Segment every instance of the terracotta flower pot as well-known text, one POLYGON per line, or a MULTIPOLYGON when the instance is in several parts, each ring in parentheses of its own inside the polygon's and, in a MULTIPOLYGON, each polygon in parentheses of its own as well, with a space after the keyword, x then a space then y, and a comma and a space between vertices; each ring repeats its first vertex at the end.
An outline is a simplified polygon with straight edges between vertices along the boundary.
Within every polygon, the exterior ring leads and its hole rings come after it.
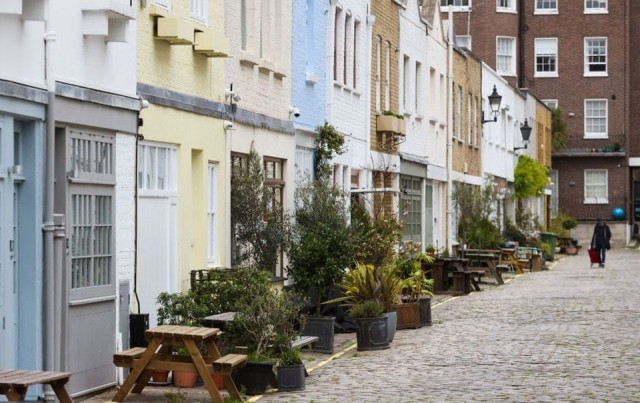
POLYGON ((221 375, 220 374, 212 373, 212 379, 214 380, 216 387, 220 390, 225 389, 225 386, 221 375))
POLYGON ((157 370, 153 372, 152 377, 152 381, 158 383, 164 383, 168 381, 168 379, 169 371, 157 370))
POLYGON ((173 371, 173 381, 175 386, 183 388, 191 388, 195 386, 197 377, 197 373, 193 372, 173 371))

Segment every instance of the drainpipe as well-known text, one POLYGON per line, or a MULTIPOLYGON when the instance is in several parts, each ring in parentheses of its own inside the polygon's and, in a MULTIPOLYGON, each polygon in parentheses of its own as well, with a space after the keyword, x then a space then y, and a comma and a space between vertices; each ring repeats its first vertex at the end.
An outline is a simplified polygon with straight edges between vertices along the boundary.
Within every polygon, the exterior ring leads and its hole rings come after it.
POLYGON ((453 15, 452 11, 453 5, 453 0, 448 0, 448 13, 447 54, 447 124, 446 137, 447 141, 446 152, 446 160, 447 196, 446 213, 447 221, 445 225, 446 233, 445 246, 448 253, 452 255, 452 227, 453 205, 452 200, 453 194, 451 173, 452 169, 452 159, 453 145, 452 141, 453 119, 453 104, 452 100, 453 90, 453 46, 454 42, 453 35, 453 15))
MULTIPOLYGON (((56 371, 56 357, 59 357, 59 351, 55 341, 56 332, 55 327, 56 305, 55 290, 60 289, 61 284, 55 284, 56 277, 54 271, 55 254, 54 243, 54 233, 55 229, 54 218, 54 191, 55 179, 54 175, 55 167, 55 87, 54 64, 54 49, 56 38, 56 31, 49 31, 49 23, 48 18, 45 22, 45 32, 44 36, 45 46, 45 77, 48 94, 48 101, 46 113, 45 158, 45 190, 43 231, 44 235, 43 289, 43 308, 44 319, 43 334, 44 370, 56 371)), ((45 401, 55 401, 55 396, 49 385, 45 389, 45 401)))

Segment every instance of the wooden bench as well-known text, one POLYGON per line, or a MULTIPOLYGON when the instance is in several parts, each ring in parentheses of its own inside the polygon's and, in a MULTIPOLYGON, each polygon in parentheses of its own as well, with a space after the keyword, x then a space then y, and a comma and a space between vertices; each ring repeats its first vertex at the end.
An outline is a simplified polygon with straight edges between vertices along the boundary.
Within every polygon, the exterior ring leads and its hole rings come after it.
POLYGON ((245 365, 247 361, 247 355, 241 354, 228 354, 214 361, 212 365, 213 369, 213 373, 225 375, 230 375, 235 367, 240 367, 245 365))
POLYGON ((71 373, 63 372, 28 370, 12 370, 0 369, 0 395, 4 393, 9 401, 14 401, 23 400, 29 386, 39 384, 46 384, 50 385, 55 393, 58 400, 62 403, 73 403, 69 395, 64 386, 69 380, 71 373))
POLYGON ((124 351, 118 352, 113 355, 113 362, 116 367, 120 367, 131 368, 133 365, 133 360, 138 358, 144 353, 145 349, 144 347, 135 347, 124 351))
POLYGON ((304 346, 309 346, 313 344, 319 340, 319 336, 300 336, 290 344, 292 349, 306 347, 304 346))

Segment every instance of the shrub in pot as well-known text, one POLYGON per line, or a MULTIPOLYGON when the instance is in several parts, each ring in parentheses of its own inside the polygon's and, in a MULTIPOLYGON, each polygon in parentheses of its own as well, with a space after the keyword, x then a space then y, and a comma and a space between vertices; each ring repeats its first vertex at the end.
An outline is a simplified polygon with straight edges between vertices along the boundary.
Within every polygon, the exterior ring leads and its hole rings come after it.
POLYGON ((291 348, 288 346, 282 351, 280 351, 277 370, 278 390, 281 391, 286 391, 301 390, 305 388, 305 378, 306 374, 305 367, 302 361, 300 348, 291 348))
POLYGON ((368 300, 351 306, 350 313, 356 324, 357 350, 362 351, 385 349, 389 347, 389 342, 387 326, 388 324, 387 318, 384 314, 384 308, 381 304, 372 300, 368 300))

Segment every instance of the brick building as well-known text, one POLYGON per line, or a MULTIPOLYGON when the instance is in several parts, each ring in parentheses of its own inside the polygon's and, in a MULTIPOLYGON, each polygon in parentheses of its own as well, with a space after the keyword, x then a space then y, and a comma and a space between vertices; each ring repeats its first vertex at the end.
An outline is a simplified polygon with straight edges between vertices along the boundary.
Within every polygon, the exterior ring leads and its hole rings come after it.
POLYGON ((632 179, 640 164, 640 147, 636 146, 634 125, 633 90, 638 91, 638 86, 633 87, 630 80, 634 67, 631 51, 640 33, 631 23, 639 18, 640 6, 628 0, 620 1, 599 0, 574 1, 550 0, 530 2, 511 0, 493 2, 468 0, 440 0, 443 11, 452 6, 457 45, 468 47, 516 88, 528 88, 549 106, 560 109, 562 119, 567 123, 567 140, 564 146, 554 148, 552 156, 553 212, 560 210, 577 217, 580 223, 574 234, 584 240, 590 238, 590 231, 596 218, 601 217, 611 222, 615 242, 622 243, 638 232, 633 201, 640 198, 640 186, 632 179), (621 208, 625 216, 617 214, 621 208))

